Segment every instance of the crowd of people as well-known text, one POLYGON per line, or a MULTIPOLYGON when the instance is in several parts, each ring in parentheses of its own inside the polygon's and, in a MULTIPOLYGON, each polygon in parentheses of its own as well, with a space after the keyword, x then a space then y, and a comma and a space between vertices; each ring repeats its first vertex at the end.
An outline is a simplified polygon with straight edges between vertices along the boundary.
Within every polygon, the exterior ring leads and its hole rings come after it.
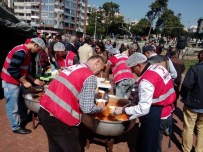
POLYGON ((145 43, 144 47, 140 47, 138 42, 133 41, 129 44, 120 44, 112 43, 109 39, 105 42, 101 40, 93 42, 90 37, 82 38, 78 38, 74 35, 70 36, 64 35, 49 35, 45 37, 39 37, 28 39, 25 44, 21 44, 13 48, 8 54, 5 60, 1 75, 6 103, 6 111, 13 133, 24 134, 29 134, 32 130, 26 129, 26 125, 30 120, 28 116, 28 110, 24 102, 22 95, 22 89, 34 86, 43 86, 45 83, 37 78, 50 68, 52 72, 56 69, 59 73, 50 83, 44 94, 40 99, 40 109, 38 114, 39 120, 47 135, 49 148, 49 152, 79 152, 83 150, 79 140, 81 118, 83 114, 100 113, 106 109, 105 105, 99 106, 95 105, 95 91, 97 87, 97 77, 102 77, 110 81, 115 87, 114 94, 119 97, 131 100, 136 105, 128 107, 117 107, 113 113, 117 115, 124 113, 128 115, 130 119, 139 119, 140 126, 137 139, 136 152, 161 152, 163 135, 171 136, 172 130, 172 119, 173 113, 177 106, 177 101, 180 95, 184 106, 183 110, 184 122, 182 137, 182 148, 184 152, 190 152, 192 148, 193 142, 192 138, 195 125, 197 126, 197 142, 195 147, 195 151, 199 152, 203 151, 202 139, 203 135, 203 104, 202 87, 203 77, 202 73, 203 57, 203 50, 199 52, 198 56, 199 62, 188 70, 184 79, 181 77, 185 70, 184 64, 182 60, 183 54, 179 44, 175 47, 168 47, 166 55, 162 53, 164 49, 163 45, 157 45, 154 40, 145 43), (132 94, 132 90, 137 93, 132 94))

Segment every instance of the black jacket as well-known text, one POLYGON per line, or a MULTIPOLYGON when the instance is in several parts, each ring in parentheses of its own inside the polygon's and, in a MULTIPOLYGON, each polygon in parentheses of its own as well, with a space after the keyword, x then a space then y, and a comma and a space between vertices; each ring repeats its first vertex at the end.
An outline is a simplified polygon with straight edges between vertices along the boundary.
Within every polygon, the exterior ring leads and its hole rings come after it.
POLYGON ((169 63, 169 58, 167 56, 161 55, 157 55, 155 56, 151 56, 151 57, 147 59, 147 62, 152 64, 155 63, 160 63, 160 65, 161 65, 167 69, 169 72, 169 65, 168 61, 169 63))
POLYGON ((203 109, 203 62, 201 62, 191 67, 188 71, 184 79, 181 89, 180 93, 183 99, 184 104, 191 108, 199 109, 203 109))
POLYGON ((177 42, 177 46, 175 46, 179 49, 185 49, 185 48, 187 44, 187 40, 185 36, 179 36, 177 42))

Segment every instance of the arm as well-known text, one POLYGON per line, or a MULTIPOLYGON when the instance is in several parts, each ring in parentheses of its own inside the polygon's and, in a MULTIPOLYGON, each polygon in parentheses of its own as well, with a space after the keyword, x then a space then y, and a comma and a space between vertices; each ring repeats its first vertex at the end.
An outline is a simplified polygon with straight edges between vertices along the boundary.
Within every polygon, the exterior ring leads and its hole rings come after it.
POLYGON ((90 77, 85 81, 81 92, 79 96, 79 103, 80 107, 84 114, 85 113, 96 113, 100 111, 101 109, 97 106, 95 105, 94 100, 95 94, 95 90, 97 86, 96 76, 92 76, 90 77))
POLYGON ((14 53, 13 57, 10 62, 8 69, 8 73, 15 79, 20 79, 22 77, 20 73, 20 69, 19 69, 21 65, 22 65, 24 60, 26 56, 25 52, 23 51, 18 51, 14 53))
POLYGON ((136 104, 137 105, 139 101, 139 99, 138 92, 139 94, 138 89, 138 83, 136 80, 133 86, 133 90, 132 90, 130 95, 129 100, 133 102, 132 103, 136 104))
POLYGON ((195 82, 195 73, 193 69, 194 68, 190 68, 186 74, 186 75, 182 84, 181 88, 180 93, 183 99, 184 98, 186 97, 189 90, 192 89, 195 82))
POLYGON ((44 82, 39 80, 40 79, 35 79, 32 75, 28 75, 27 78, 32 82, 37 85, 41 86, 45 84, 44 82))
POLYGON ((108 60, 106 67, 105 68, 104 74, 104 78, 108 80, 109 78, 109 73, 111 68, 111 64, 108 60))
POLYGON ((142 80, 139 85, 139 100, 138 105, 130 107, 126 107, 125 109, 125 113, 129 115, 133 115, 129 118, 132 119, 137 118, 142 116, 148 114, 152 103, 152 99, 155 88, 154 87, 152 84, 145 80, 142 80))
POLYGON ((73 65, 78 64, 79 64, 79 60, 77 56, 78 55, 75 55, 73 61, 73 65))
POLYGON ((168 59, 169 65, 169 71, 173 80, 175 80, 177 77, 177 72, 171 60, 168 58, 169 60, 168 59))
POLYGON ((17 80, 25 86, 26 88, 31 86, 31 85, 25 78, 21 76, 20 71, 19 69, 23 62, 26 57, 26 55, 24 51, 22 50, 23 51, 18 51, 14 53, 13 58, 12 58, 8 68, 8 72, 13 78, 17 80))
POLYGON ((93 56, 93 52, 94 52, 92 47, 90 46, 89 52, 88 53, 88 57, 89 57, 93 56))

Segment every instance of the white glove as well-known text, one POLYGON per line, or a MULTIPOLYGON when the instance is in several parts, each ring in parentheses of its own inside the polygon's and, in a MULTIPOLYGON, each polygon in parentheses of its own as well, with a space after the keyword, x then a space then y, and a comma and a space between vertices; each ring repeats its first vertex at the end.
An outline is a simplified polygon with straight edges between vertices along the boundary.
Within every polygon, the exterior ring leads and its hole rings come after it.
POLYGON ((116 107, 115 112, 114 110, 114 114, 119 115, 123 113, 122 110, 123 112, 123 107, 116 107))

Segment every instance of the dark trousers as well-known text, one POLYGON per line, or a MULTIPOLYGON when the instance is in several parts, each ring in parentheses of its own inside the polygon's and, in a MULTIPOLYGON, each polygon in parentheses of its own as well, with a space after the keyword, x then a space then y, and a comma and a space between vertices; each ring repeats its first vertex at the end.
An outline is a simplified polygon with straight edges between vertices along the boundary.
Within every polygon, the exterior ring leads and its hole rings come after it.
POLYGON ((50 113, 49 113, 45 110, 42 108, 40 108, 38 115, 39 116, 39 120, 43 127, 46 133, 48 138, 49 152, 80 152, 81 150, 79 140, 79 134, 78 127, 73 126, 69 126, 65 124, 53 116, 50 116, 50 113))
POLYGON ((162 109, 162 107, 160 106, 152 106, 148 114, 140 118, 141 127, 140 127, 137 140, 138 141, 137 146, 137 152, 156 152, 157 150, 157 144, 160 127, 160 120, 162 109))
POLYGON ((166 119, 161 119, 160 124, 159 136, 158 141, 158 145, 157 152, 162 152, 162 144, 163 136, 167 128, 168 130, 169 128, 169 133, 171 133, 172 129, 172 115, 170 116, 166 119))

